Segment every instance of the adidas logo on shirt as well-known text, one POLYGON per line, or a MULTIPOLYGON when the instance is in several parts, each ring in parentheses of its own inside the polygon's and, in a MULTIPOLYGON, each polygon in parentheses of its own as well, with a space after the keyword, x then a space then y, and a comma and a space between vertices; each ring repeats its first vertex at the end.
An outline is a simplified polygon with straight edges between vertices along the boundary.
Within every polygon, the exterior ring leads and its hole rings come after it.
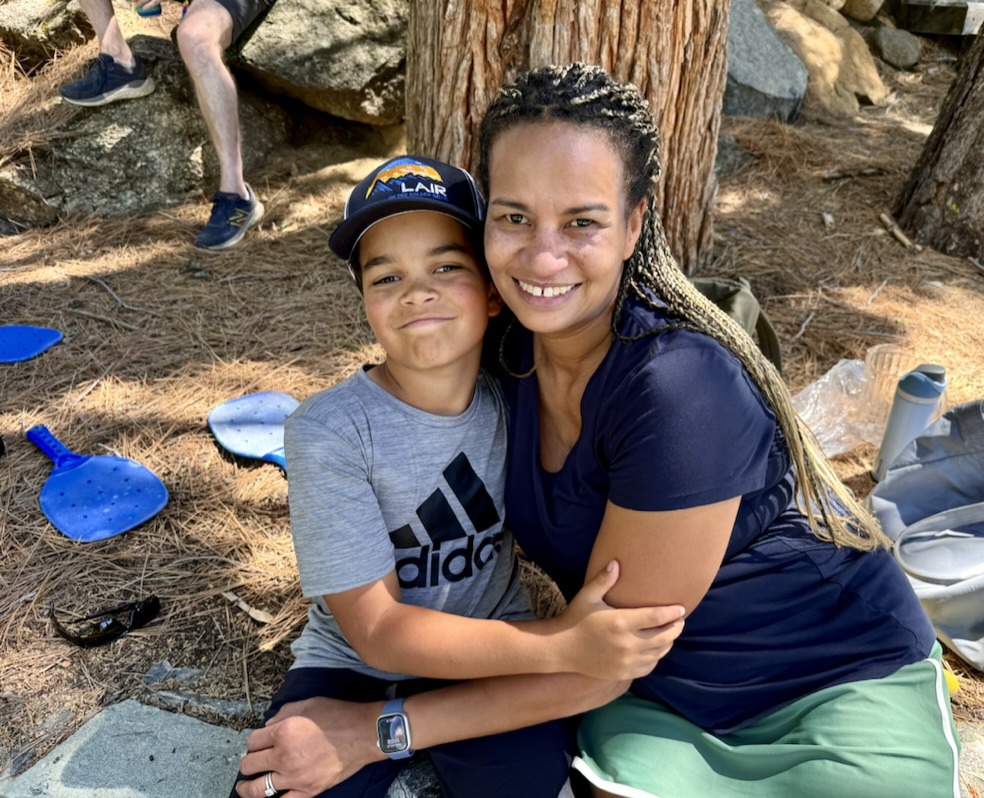
POLYGON ((408 523, 389 533, 396 550, 396 570, 401 588, 436 587, 441 580, 454 583, 470 577, 490 562, 500 550, 503 534, 501 530, 483 537, 478 534, 495 526, 501 521, 491 496, 464 453, 460 453, 442 472, 447 485, 464 509, 474 531, 466 531, 441 488, 436 489, 415 511, 430 541, 422 544, 408 523), (401 550, 415 550, 402 558, 401 550))

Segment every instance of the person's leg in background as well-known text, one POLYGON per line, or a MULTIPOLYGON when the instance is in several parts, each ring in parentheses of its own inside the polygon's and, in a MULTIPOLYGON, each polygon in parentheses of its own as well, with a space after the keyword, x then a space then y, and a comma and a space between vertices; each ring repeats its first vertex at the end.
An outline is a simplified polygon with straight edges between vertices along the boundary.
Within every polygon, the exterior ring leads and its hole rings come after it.
POLYGON ((80 6, 96 33, 100 49, 99 55, 80 79, 63 85, 59 89, 61 96, 68 102, 79 105, 92 106, 102 105, 119 100, 144 96, 151 93, 155 87, 153 79, 147 75, 143 66, 133 53, 123 35, 110 0, 80 0, 80 6))
POLYGON ((244 179, 237 89, 232 75, 223 60, 223 54, 255 17, 269 5, 261 0, 194 0, 178 28, 177 39, 180 52, 193 81, 200 108, 219 161, 220 181, 209 222, 196 239, 196 246, 206 249, 223 249, 239 242, 248 228, 260 220, 264 208, 244 179))

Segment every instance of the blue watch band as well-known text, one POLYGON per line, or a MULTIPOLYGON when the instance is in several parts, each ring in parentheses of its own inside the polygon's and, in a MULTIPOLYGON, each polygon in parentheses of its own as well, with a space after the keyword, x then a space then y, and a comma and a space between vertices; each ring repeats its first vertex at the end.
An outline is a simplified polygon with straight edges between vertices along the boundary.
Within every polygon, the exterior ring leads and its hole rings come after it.
POLYGON ((404 711, 404 698, 388 699, 384 704, 383 710, 377 722, 377 745, 390 759, 403 759, 411 757, 414 753, 411 744, 409 721, 404 711), (383 745, 383 734, 381 722, 388 716, 400 716, 407 747, 401 751, 389 752, 383 745))
POLYGON ((404 714, 403 710, 405 698, 393 698, 395 699, 390 699, 385 702, 382 711, 381 715, 396 714, 404 714))

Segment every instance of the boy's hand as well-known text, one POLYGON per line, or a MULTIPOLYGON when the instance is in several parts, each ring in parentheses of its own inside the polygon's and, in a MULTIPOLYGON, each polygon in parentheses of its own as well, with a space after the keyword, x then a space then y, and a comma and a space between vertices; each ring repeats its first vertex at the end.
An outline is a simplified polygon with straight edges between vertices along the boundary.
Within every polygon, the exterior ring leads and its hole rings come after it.
POLYGON ((601 571, 586 583, 559 618, 564 659, 571 671, 596 678, 615 680, 634 679, 647 675, 668 651, 683 629, 684 607, 677 605, 622 609, 613 608, 603 600, 618 578, 620 568, 614 559, 605 571, 601 571))

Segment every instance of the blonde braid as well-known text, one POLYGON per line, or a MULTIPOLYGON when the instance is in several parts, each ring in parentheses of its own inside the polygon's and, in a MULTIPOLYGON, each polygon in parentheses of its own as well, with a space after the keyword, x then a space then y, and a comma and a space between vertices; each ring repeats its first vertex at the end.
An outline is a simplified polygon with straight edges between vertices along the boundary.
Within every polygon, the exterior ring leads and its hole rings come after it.
MULTIPOLYGON (((492 144, 499 133, 515 125, 547 121, 561 121, 595 128, 606 134, 621 156, 628 209, 646 197, 646 210, 639 242, 624 266, 612 320, 613 338, 630 341, 619 333, 621 310, 630 291, 642 302, 662 312, 657 297, 676 320, 669 327, 691 329, 714 338, 729 349, 746 368, 770 405, 787 442, 798 488, 797 503, 816 537, 840 545, 867 551, 890 544, 878 524, 837 477, 812 434, 793 409, 787 387, 776 370, 743 328, 694 288, 677 266, 668 246, 652 191, 660 172, 658 132, 646 101, 633 85, 617 83, 600 67, 580 63, 536 69, 503 88, 487 109, 479 131, 479 179, 488 194, 488 160, 492 144)), ((667 328, 663 327, 643 335, 651 335, 667 328)))

